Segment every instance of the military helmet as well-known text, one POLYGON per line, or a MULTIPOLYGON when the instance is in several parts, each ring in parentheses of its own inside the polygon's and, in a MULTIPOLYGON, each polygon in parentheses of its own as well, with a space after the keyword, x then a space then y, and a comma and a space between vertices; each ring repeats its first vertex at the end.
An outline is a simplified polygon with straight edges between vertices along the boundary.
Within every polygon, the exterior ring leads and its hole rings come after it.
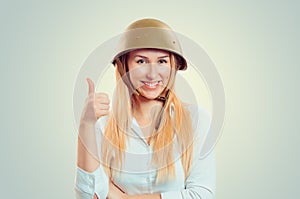
POLYGON ((129 25, 121 36, 118 45, 116 54, 113 59, 113 64, 117 58, 133 50, 145 48, 165 50, 173 53, 177 59, 177 70, 187 70, 187 62, 183 56, 181 47, 177 37, 175 33, 168 25, 163 22, 159 20, 150 18, 147 18, 136 21, 129 25))

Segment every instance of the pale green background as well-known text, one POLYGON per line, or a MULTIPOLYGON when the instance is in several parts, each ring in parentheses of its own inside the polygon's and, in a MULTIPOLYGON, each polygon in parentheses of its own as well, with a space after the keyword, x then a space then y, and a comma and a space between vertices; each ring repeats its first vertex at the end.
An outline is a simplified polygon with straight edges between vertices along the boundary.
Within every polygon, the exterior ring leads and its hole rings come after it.
POLYGON ((1 153, 0 198, 22 198, 35 199, 74 198, 73 190, 76 159, 76 135, 72 109, 72 95, 74 82, 81 65, 93 49, 106 40, 119 33, 131 22, 142 17, 155 17, 167 22, 177 31, 184 34, 203 46, 216 64, 223 80, 226 96, 226 119, 222 136, 217 145, 217 199, 292 198, 299 197, 300 174, 299 135, 299 67, 300 3, 293 1, 182 1, 130 1, 47 1, 2 1, 0 6, 1 84, 1 153))

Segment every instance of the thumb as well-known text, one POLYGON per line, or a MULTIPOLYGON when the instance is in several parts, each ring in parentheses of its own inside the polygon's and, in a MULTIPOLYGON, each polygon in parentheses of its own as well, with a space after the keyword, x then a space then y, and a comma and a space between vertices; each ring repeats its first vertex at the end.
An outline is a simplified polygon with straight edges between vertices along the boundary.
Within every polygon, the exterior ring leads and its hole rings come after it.
POLYGON ((90 78, 86 78, 86 79, 88 83, 88 94, 91 94, 95 92, 94 83, 90 78))

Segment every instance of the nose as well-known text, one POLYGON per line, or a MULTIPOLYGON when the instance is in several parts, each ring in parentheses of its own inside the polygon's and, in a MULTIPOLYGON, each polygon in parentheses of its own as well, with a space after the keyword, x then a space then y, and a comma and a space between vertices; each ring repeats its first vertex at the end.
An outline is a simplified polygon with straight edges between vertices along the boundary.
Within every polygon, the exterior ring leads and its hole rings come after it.
POLYGON ((156 79, 156 78, 158 75, 157 65, 155 64, 149 64, 146 77, 150 80, 152 80, 156 79))

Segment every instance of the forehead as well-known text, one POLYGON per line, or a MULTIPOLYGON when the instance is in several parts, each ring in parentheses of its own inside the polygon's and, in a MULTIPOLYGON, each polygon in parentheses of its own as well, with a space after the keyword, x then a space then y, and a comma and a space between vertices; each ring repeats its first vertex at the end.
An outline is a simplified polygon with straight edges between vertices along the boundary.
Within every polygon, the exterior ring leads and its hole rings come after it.
POLYGON ((159 57, 164 56, 169 56, 169 52, 164 50, 156 49, 136 49, 138 50, 134 50, 130 52, 129 53, 129 57, 138 56, 136 55, 141 55, 146 57, 150 56, 151 57, 155 56, 159 57))

